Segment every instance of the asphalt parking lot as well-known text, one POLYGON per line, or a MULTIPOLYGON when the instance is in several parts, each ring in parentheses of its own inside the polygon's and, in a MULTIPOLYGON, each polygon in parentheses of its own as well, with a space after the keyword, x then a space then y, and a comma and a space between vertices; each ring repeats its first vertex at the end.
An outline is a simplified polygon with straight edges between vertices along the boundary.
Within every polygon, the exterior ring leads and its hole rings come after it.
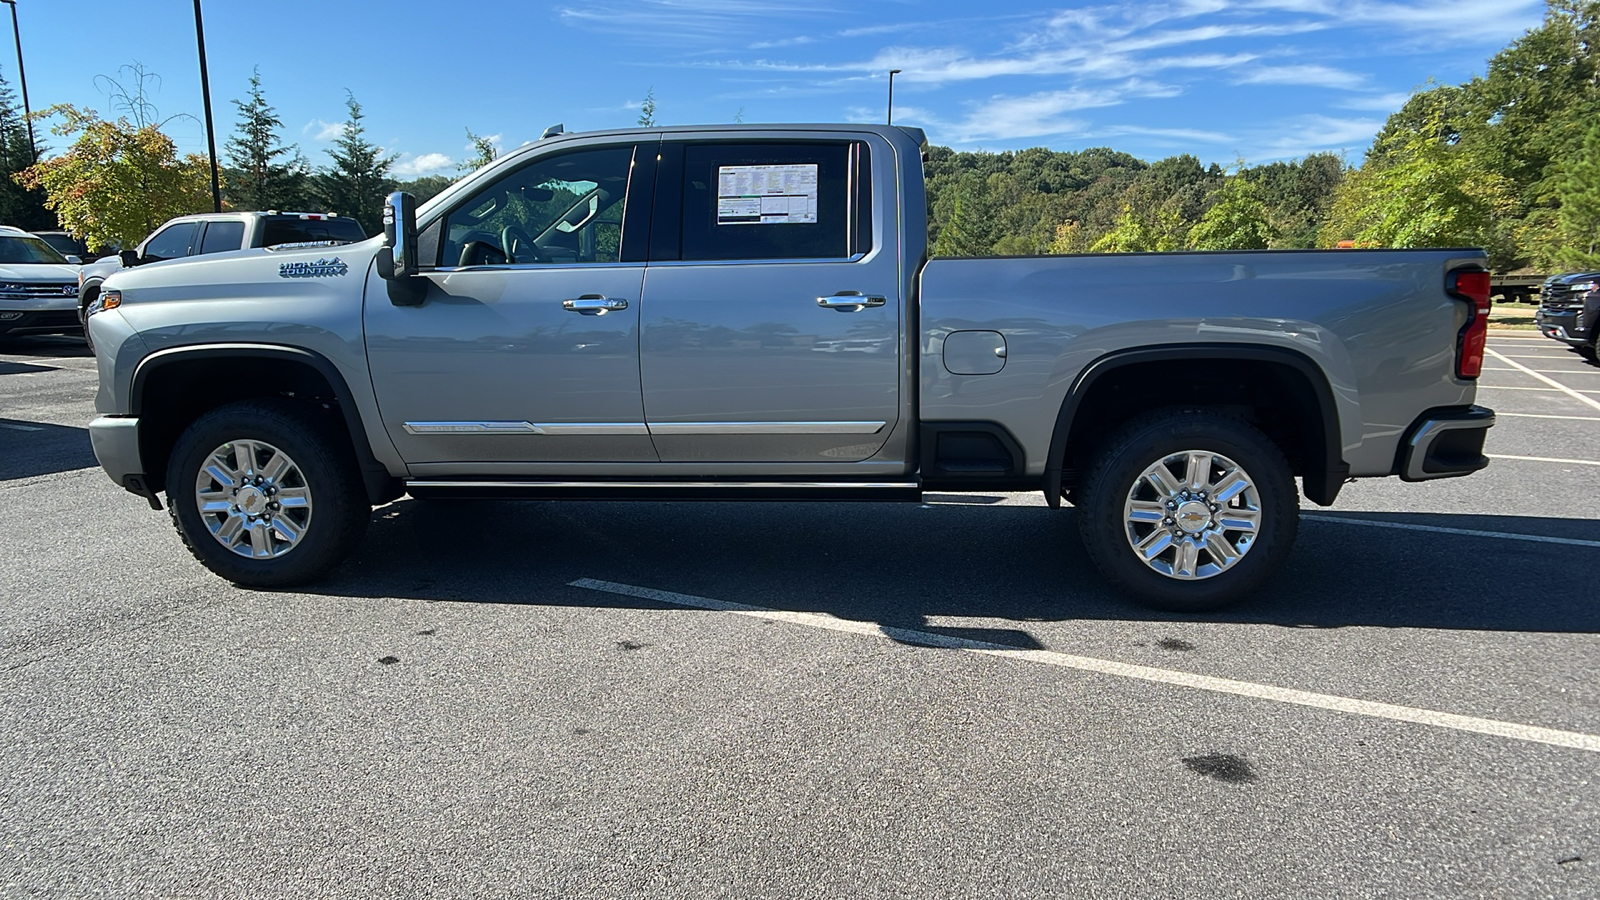
POLYGON ((1307 509, 1295 555, 1271 588, 1242 606, 1200 617, 1147 613, 1108 591, 1077 543, 1070 513, 1046 510, 1039 495, 929 496, 927 504, 393 504, 378 511, 362 552, 314 591, 239 590, 212 577, 183 552, 168 522, 96 469, 83 425, 93 416, 94 362, 71 338, 23 338, 0 344, 0 874, 5 896, 1092 897, 1597 897, 1600 885, 1600 369, 1531 332, 1494 335, 1478 401, 1498 410, 1486 473, 1414 486, 1383 479, 1350 484, 1333 510, 1307 509))

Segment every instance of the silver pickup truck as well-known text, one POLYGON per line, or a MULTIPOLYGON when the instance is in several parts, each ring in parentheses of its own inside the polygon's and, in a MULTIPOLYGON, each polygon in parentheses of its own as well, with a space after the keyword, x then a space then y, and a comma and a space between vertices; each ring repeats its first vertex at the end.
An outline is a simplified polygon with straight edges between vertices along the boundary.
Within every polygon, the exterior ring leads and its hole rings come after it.
POLYGON ((159 507, 163 491, 179 533, 200 562, 222 577, 251 587, 298 584, 326 573, 359 545, 373 506, 399 498, 919 500, 923 491, 1041 491, 1051 508, 1070 501, 1089 553, 1112 584, 1156 607, 1210 609, 1259 588, 1286 559, 1297 532, 1299 494, 1326 506, 1350 477, 1447 478, 1479 471, 1492 412, 1473 405, 1490 309, 1485 255, 1478 250, 1191 253, 929 260, 920 130, 866 124, 665 128, 557 135, 509 154, 419 207, 404 193, 389 197, 384 237, 338 247, 246 250, 145 265, 109 276, 89 318, 101 376, 92 446, 111 479, 159 507))

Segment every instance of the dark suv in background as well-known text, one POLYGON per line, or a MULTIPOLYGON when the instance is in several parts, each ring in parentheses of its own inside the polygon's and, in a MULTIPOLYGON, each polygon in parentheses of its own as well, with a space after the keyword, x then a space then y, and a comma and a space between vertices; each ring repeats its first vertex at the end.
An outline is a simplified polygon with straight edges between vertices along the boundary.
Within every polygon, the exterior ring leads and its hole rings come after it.
POLYGON ((1545 282, 1541 291, 1541 304, 1536 316, 1536 322, 1541 334, 1569 345, 1591 361, 1596 361, 1597 343, 1600 339, 1600 272, 1580 272, 1554 276, 1545 282))
POLYGON ((80 323, 86 321, 88 307, 98 298, 102 281, 123 268, 171 259, 244 249, 308 243, 342 244, 363 241, 368 237, 355 219, 330 213, 306 213, 267 211, 197 214, 174 218, 157 229, 134 250, 126 250, 83 267, 78 276, 78 314, 80 323))

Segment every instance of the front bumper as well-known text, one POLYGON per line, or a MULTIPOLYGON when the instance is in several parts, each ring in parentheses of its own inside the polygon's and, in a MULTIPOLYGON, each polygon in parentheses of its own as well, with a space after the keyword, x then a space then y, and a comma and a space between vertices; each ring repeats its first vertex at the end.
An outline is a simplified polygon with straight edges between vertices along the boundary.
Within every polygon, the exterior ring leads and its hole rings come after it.
POLYGON ((139 436, 139 421, 138 417, 101 416, 90 422, 88 429, 92 448, 97 460, 113 482, 131 492, 146 498, 154 508, 159 509, 159 502, 149 487, 141 463, 139 436))
POLYGON ((1584 327, 1587 323, 1582 322, 1581 310, 1575 308, 1552 310, 1542 308, 1536 313, 1535 321, 1539 331, 1547 337, 1574 346, 1584 346, 1593 340, 1592 326, 1584 327))
POLYGON ((76 309, 59 310, 55 309, 38 310, 34 309, 10 309, 0 308, 0 333, 11 332, 44 332, 55 333, 82 330, 76 309))
POLYGON ((1490 463, 1482 451, 1487 430, 1496 423, 1493 410, 1477 406, 1436 408, 1425 412, 1412 424, 1401 444, 1398 472, 1403 481, 1412 482, 1467 475, 1485 468, 1490 463))

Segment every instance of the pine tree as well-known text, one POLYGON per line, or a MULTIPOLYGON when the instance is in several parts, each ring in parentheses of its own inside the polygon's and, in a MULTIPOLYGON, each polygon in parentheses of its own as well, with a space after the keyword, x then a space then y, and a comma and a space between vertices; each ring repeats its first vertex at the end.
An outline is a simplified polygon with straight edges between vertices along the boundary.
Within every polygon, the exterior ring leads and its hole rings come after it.
POLYGON ((1600 265, 1600 123, 1588 130, 1580 150, 1565 166, 1558 193, 1560 204, 1558 215, 1560 247, 1554 256, 1561 267, 1576 270, 1592 270, 1600 265))
MULTIPOLYGON (((30 143, 27 124, 17 108, 14 94, 4 76, 0 73, 0 224, 15 225, 31 231, 52 230, 57 227, 57 219, 45 206, 46 193, 41 189, 27 189, 15 180, 15 176, 35 162, 30 143)), ((45 147, 39 147, 40 157, 44 154, 45 147)))
POLYGON ((656 102, 652 85, 641 104, 641 113, 637 121, 640 126, 649 127, 655 127, 656 102))
POLYGON ((396 155, 383 155, 382 148, 366 140, 361 106, 347 90, 348 117, 341 136, 336 142, 336 149, 328 151, 333 163, 315 176, 315 189, 317 196, 326 208, 341 215, 352 216, 370 236, 379 233, 382 227, 381 218, 385 196, 392 184, 389 174, 396 155))
POLYGON ((230 164, 227 170, 227 199, 235 208, 244 210, 297 209, 306 205, 307 165, 296 145, 283 145, 278 134, 283 125, 274 108, 265 102, 258 67, 251 75, 247 101, 233 100, 239 114, 235 135, 224 147, 230 164))
POLYGON ((458 164, 456 168, 459 172, 470 173, 495 161, 499 154, 498 149, 495 145, 494 138, 477 135, 467 128, 466 133, 469 139, 469 144, 474 152, 474 156, 458 164))

